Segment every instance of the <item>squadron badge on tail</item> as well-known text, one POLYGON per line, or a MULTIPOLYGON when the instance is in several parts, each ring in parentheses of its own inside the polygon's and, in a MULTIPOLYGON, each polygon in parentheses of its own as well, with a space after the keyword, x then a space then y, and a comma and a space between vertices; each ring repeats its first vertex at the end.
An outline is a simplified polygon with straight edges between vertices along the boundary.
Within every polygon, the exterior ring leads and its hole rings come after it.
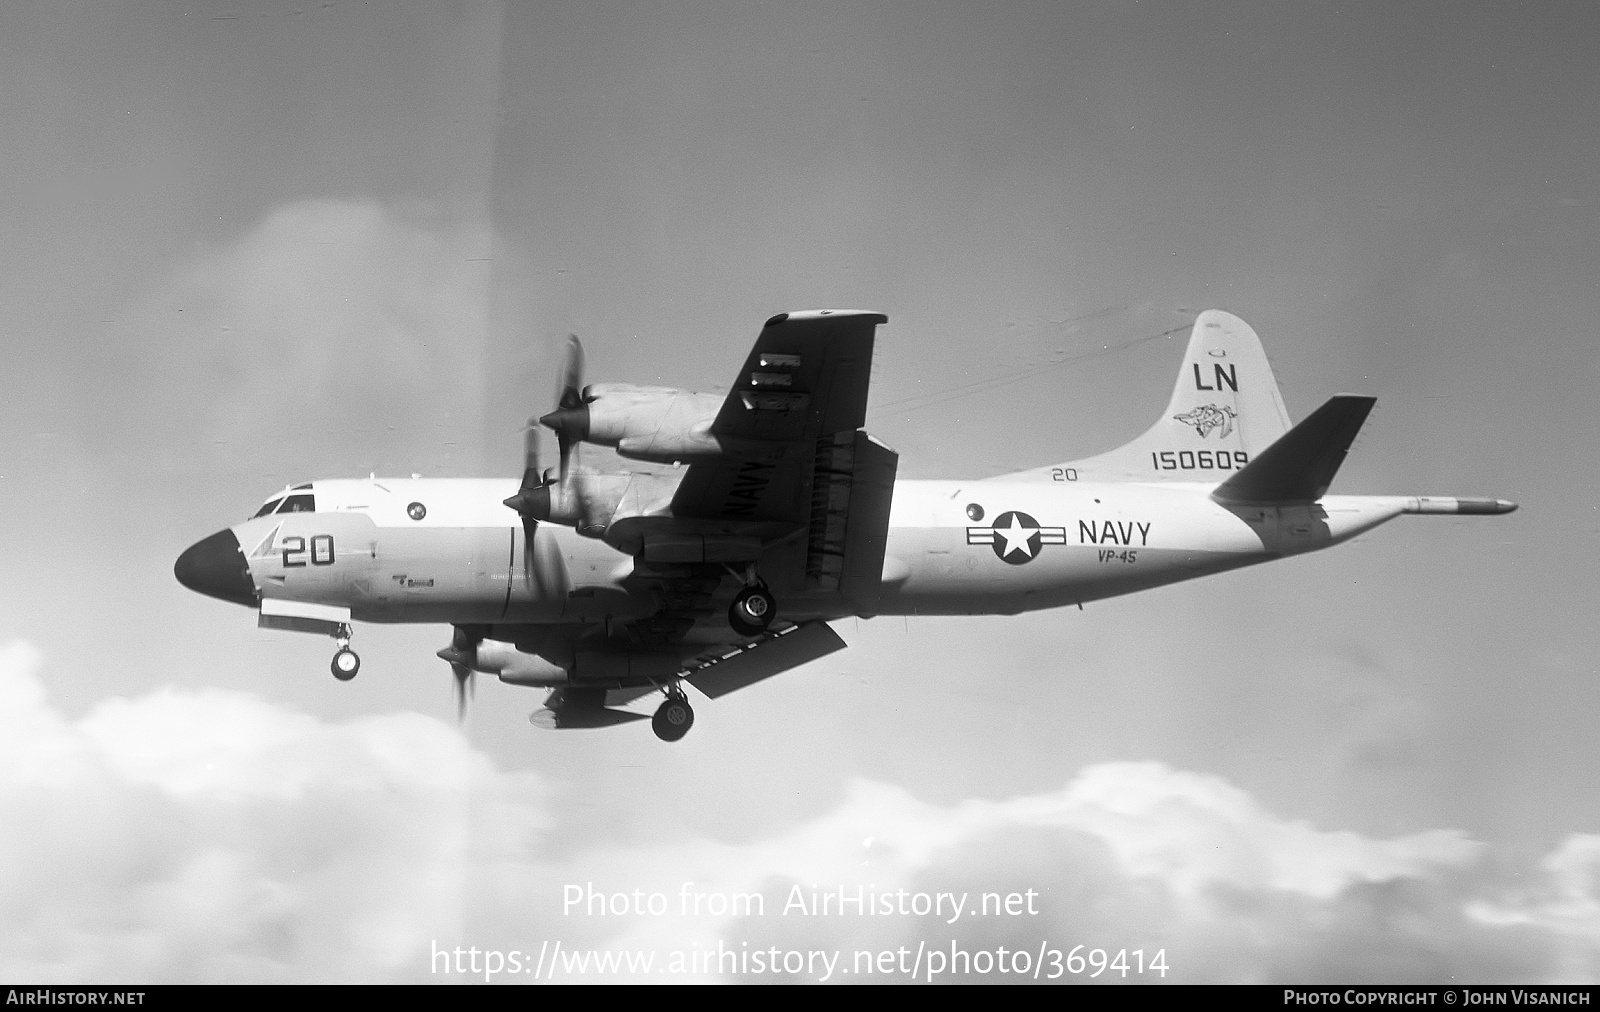
POLYGON ((1186 414, 1172 416, 1174 419, 1194 427, 1202 438, 1207 437, 1213 429, 1221 429, 1219 439, 1226 439, 1233 430, 1233 421, 1237 416, 1232 408, 1213 404, 1198 406, 1186 414))

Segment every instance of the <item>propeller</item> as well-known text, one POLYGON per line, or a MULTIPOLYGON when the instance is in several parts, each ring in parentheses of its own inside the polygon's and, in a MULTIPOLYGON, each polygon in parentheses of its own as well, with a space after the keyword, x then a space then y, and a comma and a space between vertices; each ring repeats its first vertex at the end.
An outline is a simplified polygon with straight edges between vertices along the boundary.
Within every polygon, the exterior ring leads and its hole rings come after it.
POLYGON ((475 694, 475 672, 462 665, 453 665, 452 669, 455 679, 455 696, 457 704, 458 718, 458 723, 463 723, 467 706, 468 698, 475 694))
POLYGON ((530 418, 524 430, 525 440, 524 468, 520 487, 514 495, 503 500, 503 504, 522 516, 527 543, 532 544, 538 519, 542 516, 548 520, 551 506, 549 488, 554 483, 548 474, 541 474, 539 464, 537 420, 530 418))
POLYGON ((584 355, 581 343, 576 335, 569 335, 556 387, 557 409, 539 418, 540 423, 557 433, 560 458, 560 479, 564 485, 571 470, 571 461, 574 448, 588 436, 590 423, 588 404, 582 385, 582 376, 584 369, 584 355))
POLYGON ((468 665, 476 656, 478 643, 482 638, 481 634, 476 635, 463 626, 455 626, 450 647, 437 652, 437 656, 449 661, 454 679, 454 693, 457 705, 458 723, 464 722, 468 700, 474 695, 475 683, 475 671, 468 665))
MULTIPOLYGON (((503 501, 505 505, 518 513, 522 520, 524 535, 524 573, 529 586, 544 589, 551 576, 536 561, 536 535, 539 518, 549 519, 552 507, 551 488, 560 484, 552 471, 540 472, 538 445, 539 434, 537 419, 530 418, 525 429, 525 463, 521 485, 517 493, 503 501)), ((559 486, 556 493, 563 494, 559 486)))
MULTIPOLYGON (((574 520, 573 496, 581 514, 587 509, 587 492, 581 470, 574 465, 578 444, 589 435, 589 401, 581 387, 585 354, 576 335, 569 335, 556 385, 557 409, 537 419, 530 418, 525 429, 525 457, 522 481, 517 493, 502 501, 522 518, 525 537, 524 569, 529 586, 544 590, 561 585, 554 572, 560 568, 558 559, 553 566, 542 566, 535 561, 535 553, 542 551, 536 539, 537 522, 559 516, 557 522, 576 526, 580 533, 590 530, 583 515, 574 520), (560 469, 540 472, 537 429, 541 425, 556 431, 560 450, 560 469)), ((547 542, 542 550, 547 553, 552 549, 547 542)))

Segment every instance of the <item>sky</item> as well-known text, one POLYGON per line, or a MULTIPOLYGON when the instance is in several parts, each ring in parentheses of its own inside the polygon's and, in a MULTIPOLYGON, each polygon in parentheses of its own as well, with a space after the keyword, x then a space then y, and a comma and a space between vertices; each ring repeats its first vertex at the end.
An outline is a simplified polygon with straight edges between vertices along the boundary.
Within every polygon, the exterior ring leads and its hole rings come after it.
MULTIPOLYGON (((836 968, 720 973, 694 961, 709 952, 1040 951, 1137 951, 1166 958, 1129 982, 1595 981, 1600 975, 1600 836, 1594 458, 1600 358, 1600 77, 1589 50, 1597 15, 1584 4, 632 4, 267 3, 17 4, 0 12, 0 685, 0 976, 44 982, 544 980, 507 962, 551 947, 689 956, 669 980, 861 980, 836 968), (868 429, 899 452, 901 477, 986 477, 1090 455, 1134 437, 1165 403, 1186 334, 1158 338, 1208 307, 1237 312, 1260 332, 1294 419, 1337 391, 1376 395, 1379 404, 1334 484, 1335 493, 1493 495, 1522 504, 1507 518, 1404 517, 1335 550, 1073 609, 1010 617, 841 620, 848 650, 698 708, 694 732, 670 747, 641 727, 553 734, 526 723, 541 694, 481 678, 468 720, 456 724, 442 626, 359 626, 360 677, 335 683, 325 638, 257 630, 248 611, 187 592, 170 575, 176 555, 292 482, 376 473, 516 477, 524 419, 549 409, 561 342, 579 333, 592 379, 720 389, 772 313, 817 307, 881 310, 868 429), (801 915, 788 899, 859 888, 913 896, 1033 895, 1034 913, 801 915), (573 910, 569 888, 661 898, 665 912, 573 910), (500 952, 502 968, 441 972, 438 951, 500 952), (764 911, 709 909, 733 894, 763 896, 764 911)), ((564 966, 575 980, 636 979, 625 970, 564 966)), ((1034 978, 997 970, 934 978, 984 983, 1034 978)))

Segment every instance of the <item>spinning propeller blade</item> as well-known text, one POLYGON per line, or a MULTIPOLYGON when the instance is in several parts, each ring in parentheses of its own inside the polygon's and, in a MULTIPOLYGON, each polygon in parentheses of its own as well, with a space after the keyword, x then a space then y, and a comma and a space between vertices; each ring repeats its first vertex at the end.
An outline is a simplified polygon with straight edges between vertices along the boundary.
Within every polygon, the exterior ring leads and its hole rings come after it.
POLYGON ((475 662, 478 644, 482 637, 482 633, 462 626, 455 626, 451 646, 437 652, 437 656, 449 662, 454 678, 454 692, 457 705, 458 723, 464 721, 468 699, 474 694, 475 672, 469 665, 475 662))
POLYGON ((539 418, 540 423, 557 433, 560 457, 560 477, 564 486, 571 469, 572 453, 577 444, 588 436, 590 419, 582 384, 584 357, 581 343, 576 335, 569 335, 556 388, 557 409, 539 418))
POLYGON ((451 665, 455 680, 455 694, 458 716, 458 723, 463 723, 467 706, 468 698, 474 694, 475 674, 472 670, 462 665, 451 665))
POLYGON ((532 586, 542 577, 533 561, 537 521, 556 518, 556 522, 577 527, 580 532, 593 536, 593 525, 588 522, 588 499, 584 472, 576 464, 577 446, 588 436, 590 419, 587 397, 582 386, 584 355, 578 338, 572 334, 567 342, 556 386, 557 409, 535 420, 530 418, 526 434, 525 464, 521 486, 516 494, 503 501, 523 518, 526 550, 525 573, 532 586), (556 431, 560 449, 560 466, 558 474, 540 473, 537 446, 537 424, 556 431))
POLYGON ((536 419, 530 418, 525 429, 525 460, 521 483, 517 493, 502 502, 517 513, 524 519, 525 530, 531 543, 532 532, 540 515, 549 517, 548 477, 539 473, 538 434, 536 419))
MULTIPOLYGON (((523 553, 525 580, 530 588, 535 588, 541 597, 546 596, 552 577, 536 561, 538 522, 540 518, 549 520, 552 507, 551 490, 558 482, 552 469, 541 474, 538 449, 538 427, 536 419, 530 419, 525 432, 525 464, 521 485, 516 494, 504 500, 504 504, 518 513, 521 518, 524 536, 523 553)), ((557 495, 564 494, 558 487, 557 495)))

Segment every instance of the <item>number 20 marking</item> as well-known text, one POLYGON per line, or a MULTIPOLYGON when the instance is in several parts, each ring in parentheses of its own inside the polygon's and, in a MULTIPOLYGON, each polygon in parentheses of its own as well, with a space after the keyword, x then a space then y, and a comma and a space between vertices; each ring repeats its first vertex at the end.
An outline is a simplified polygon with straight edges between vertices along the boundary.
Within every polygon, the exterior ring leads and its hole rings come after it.
MULTIPOLYGON (((306 563, 307 546, 305 538, 297 536, 284 537, 282 544, 282 565, 286 568, 304 567, 306 563)), ((310 564, 318 566, 329 566, 335 563, 334 541, 331 535, 324 534, 310 537, 310 564)))

